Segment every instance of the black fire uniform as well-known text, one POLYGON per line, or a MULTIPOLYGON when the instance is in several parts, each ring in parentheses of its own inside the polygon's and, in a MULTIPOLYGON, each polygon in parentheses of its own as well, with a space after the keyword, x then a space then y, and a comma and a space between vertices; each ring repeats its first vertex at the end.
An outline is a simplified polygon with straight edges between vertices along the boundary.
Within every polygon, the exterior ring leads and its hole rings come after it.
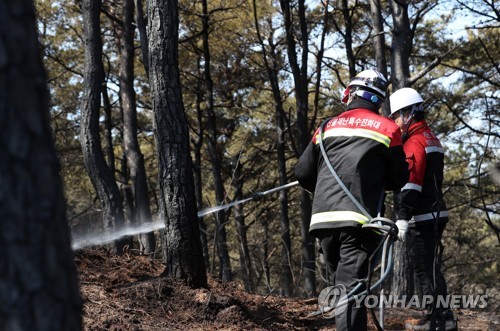
MULTIPOLYGON (((323 143, 330 162, 341 180, 372 218, 379 212, 385 190, 399 190, 408 180, 408 167, 402 145, 400 129, 394 122, 378 114, 378 107, 369 101, 357 99, 350 103, 347 111, 327 122, 323 130, 323 143)), ((309 232, 319 239, 325 260, 334 277, 335 285, 344 287, 347 293, 355 287, 360 279, 366 278, 368 271, 368 259, 375 249, 380 238, 373 230, 360 229, 369 219, 356 206, 346 194, 330 172, 322 156, 318 143, 320 138, 318 129, 307 148, 301 156, 295 168, 295 175, 302 187, 314 194, 312 217, 309 232)), ((367 324, 365 307, 356 308, 351 304, 343 313, 336 317, 336 330, 366 330, 367 324)))
MULTIPOLYGON (((447 295, 446 284, 440 266, 439 256, 435 256, 436 245, 440 245, 440 239, 448 219, 448 212, 442 196, 442 190, 444 159, 444 151, 440 142, 427 125, 426 121, 422 120, 411 125, 408 130, 408 138, 404 143, 404 149, 409 166, 410 174, 408 183, 402 188, 400 198, 400 205, 397 211, 398 219, 409 221, 408 238, 407 245, 411 261, 420 284, 423 295, 447 295)), ((432 310, 432 305, 427 309, 432 310)))

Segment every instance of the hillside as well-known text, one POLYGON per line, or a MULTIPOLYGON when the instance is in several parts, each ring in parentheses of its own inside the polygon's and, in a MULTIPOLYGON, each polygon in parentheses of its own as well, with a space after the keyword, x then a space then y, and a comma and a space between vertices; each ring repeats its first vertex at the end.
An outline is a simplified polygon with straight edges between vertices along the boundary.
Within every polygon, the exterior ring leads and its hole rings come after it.
MULTIPOLYGON (((221 283, 213 279, 209 279, 209 289, 191 289, 174 280, 160 277, 163 267, 162 262, 133 254, 118 256, 111 254, 104 248, 77 251, 75 259, 79 274, 84 310, 84 330, 91 330, 220 330, 335 330, 331 320, 326 320, 322 317, 306 318, 307 314, 317 309, 317 299, 283 298, 272 295, 265 296, 246 293, 238 282, 221 283)), ((457 312, 459 330, 500 330, 500 314, 481 310, 463 310, 457 312)), ((387 330, 405 330, 405 326, 411 325, 419 315, 418 311, 392 309, 386 312, 385 325, 387 330)), ((371 329, 375 330, 374 325, 370 324, 371 329)))

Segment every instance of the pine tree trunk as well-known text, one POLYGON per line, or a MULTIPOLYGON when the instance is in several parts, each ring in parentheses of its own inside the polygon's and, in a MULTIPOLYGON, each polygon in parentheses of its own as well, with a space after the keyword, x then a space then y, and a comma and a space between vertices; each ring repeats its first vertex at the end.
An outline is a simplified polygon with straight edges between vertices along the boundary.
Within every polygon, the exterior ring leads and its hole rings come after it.
MULTIPOLYGON (((201 169, 202 167, 202 161, 201 151, 203 144, 203 135, 204 135, 201 105, 202 99, 201 93, 196 93, 197 132, 198 138, 194 143, 194 179, 196 199, 198 208, 201 209, 203 205, 202 188, 203 190, 201 169)), ((204 217, 199 217, 200 238, 202 246, 204 259, 206 267, 210 265, 210 256, 208 247, 207 230, 204 217)), ((201 85, 196 90, 201 92, 201 85)))
POLYGON ((149 50, 147 36, 147 24, 146 20, 144 16, 143 8, 143 4, 142 0, 135 0, 136 18, 137 28, 139 32, 142 59, 146 74, 147 77, 149 77, 149 50))
MULTIPOLYGON (((101 0, 84 0, 82 10, 83 14, 85 45, 85 56, 84 75, 80 137, 85 166, 94 187, 98 195, 103 213, 104 231, 111 231, 124 225, 123 203, 114 177, 106 163, 101 145, 99 127, 101 88, 104 73, 102 63, 102 44, 100 32, 100 17, 99 19, 101 0)), ((115 253, 122 254, 126 240, 116 240, 113 247, 115 253)))
MULTIPOLYGON (((133 23, 134 5, 133 0, 124 0, 123 5, 123 30, 121 42, 120 71, 119 77, 120 85, 120 94, 123 111, 123 142, 126 159, 131 181, 134 200, 134 215, 132 223, 136 223, 142 225, 152 222, 152 216, 151 212, 145 167, 144 162, 144 157, 140 149, 137 134, 138 130, 137 119, 136 97, 134 87, 134 32, 133 23)), ((139 234, 140 251, 145 254, 150 254, 156 251, 156 245, 154 232, 139 234)))
POLYGON ((408 299, 413 293, 413 273, 409 272, 410 267, 407 254, 407 250, 406 243, 402 243, 398 240, 394 245, 394 251, 393 255, 394 261, 391 284, 391 294, 395 295, 401 299, 405 295, 408 299))
POLYGON ((265 278, 265 284, 269 292, 273 291, 273 287, 271 281, 271 275, 269 261, 269 244, 271 240, 269 233, 270 232, 269 227, 269 223, 267 219, 268 218, 265 218, 262 225, 264 234, 263 253, 262 260, 262 264, 263 274, 265 278))
MULTIPOLYGON (((415 286, 413 268, 409 260, 407 242, 396 241, 394 244, 393 260, 394 259, 393 271, 391 275, 391 281, 390 286, 391 294, 395 295, 401 298, 405 296, 409 299, 413 293, 415 286)), ((394 192, 394 206, 395 210, 399 209, 400 192, 394 192)), ((396 215, 393 215, 392 219, 396 219, 396 215)))
MULTIPOLYGON (((402 2, 390 0, 389 2, 391 9, 394 25, 392 33, 392 43, 391 60, 392 76, 391 74, 392 90, 395 91, 404 87, 410 76, 409 60, 412 44, 412 35, 408 13, 408 4, 402 2)), ((392 279, 391 288, 392 294, 399 296, 407 295, 411 295, 413 290, 413 276, 410 272, 410 265, 406 251, 406 245, 398 241, 395 243, 394 256, 394 271, 392 279)), ((395 191, 394 196, 394 205, 396 210, 398 209, 399 193, 395 191)))
MULTIPOLYGON (((383 26, 383 21, 381 9, 381 5, 380 0, 370 0, 370 4, 371 16, 373 24, 373 30, 374 38, 373 42, 375 51, 375 55, 377 66, 378 71, 384 75, 384 77, 387 77, 387 63, 385 55, 385 36, 383 26)), ((389 102, 384 102, 382 107, 382 111, 385 116, 389 116, 390 112, 389 102)))
MULTIPOLYGON (((280 226, 282 251, 281 256, 281 285, 280 283, 281 293, 279 293, 283 296, 289 297, 293 296, 294 282, 292 274, 292 268, 291 264, 292 258, 291 245, 289 221, 288 212, 288 196, 286 191, 282 190, 279 195, 280 209, 280 226)), ((286 183, 286 179, 284 182, 286 183)))
MULTIPOLYGON (((288 190, 281 190, 279 193, 280 217, 280 226, 282 250, 281 257, 281 273, 280 281, 281 295, 289 297, 293 295, 293 285, 294 285, 292 273, 291 262, 292 258, 289 220, 288 205, 288 190)), ((285 138, 284 133, 285 127, 284 112, 281 106, 279 107, 276 113, 277 123, 277 155, 279 179, 279 185, 282 186, 288 183, 286 164, 285 145, 285 138)))
MULTIPOLYGON (((298 6, 299 25, 300 33, 294 33, 294 28, 291 9, 289 0, 280 0, 280 4, 282 9, 286 35, 287 51, 289 61, 294 80, 295 95, 296 99, 297 127, 297 145, 298 149, 297 154, 300 156, 307 146, 309 142, 310 138, 308 123, 308 89, 309 79, 307 74, 309 53, 308 48, 308 37, 307 22, 305 16, 305 4, 304 0, 298 0, 297 4, 298 6), (300 66, 297 58, 296 43, 296 35, 300 35, 301 57, 300 66)), ((302 252, 302 263, 304 270, 304 289, 307 295, 315 296, 316 290, 315 256, 314 245, 314 238, 308 234, 311 215, 311 204, 309 194, 304 191, 301 196, 301 210, 302 252)))
POLYGON ((159 162, 159 182, 161 194, 159 216, 165 223, 165 229, 163 233, 163 249, 166 268, 163 274, 183 280, 192 287, 207 287, 206 270, 200 241, 190 151, 188 127, 181 94, 178 54, 178 39, 179 23, 178 2, 174 0, 148 0, 148 36, 150 55, 150 83, 154 114, 154 130, 159 162))
POLYGON ((355 58, 353 47, 352 28, 353 24, 351 11, 349 8, 349 0, 342 0, 342 14, 344 19, 345 29, 343 35, 345 43, 346 55, 349 71, 349 77, 352 78, 356 75, 355 58))
POLYGON ((394 25, 392 33, 391 65, 392 73, 391 77, 392 85, 392 90, 395 91, 406 86, 406 83, 410 77, 409 58, 411 53, 413 36, 408 15, 408 3, 391 0, 389 2, 392 14, 394 25))
MULTIPOLYGON (((275 107, 275 115, 277 131, 277 160, 279 179, 279 186, 287 185, 286 153, 285 136, 284 134, 286 117, 283 107, 279 82, 279 75, 277 62, 279 62, 275 44, 272 42, 272 38, 267 38, 270 46, 266 46, 261 35, 258 20, 256 8, 257 8, 256 0, 253 0, 255 29, 257 33, 257 37, 262 48, 263 58, 268 76, 271 86, 275 107), (269 52, 265 48, 269 47, 269 52)), ((293 292, 293 280, 290 262, 291 262, 291 245, 289 221, 288 210, 288 195, 286 190, 282 190, 279 195, 280 213, 280 227, 282 251, 281 258, 280 291, 282 296, 292 296, 293 292)))
POLYGON ((304 275, 304 290, 306 295, 310 297, 316 295, 316 280, 315 278, 316 274, 315 270, 316 266, 315 261, 316 257, 315 250, 315 239, 309 233, 310 220, 312 216, 312 203, 310 193, 305 190, 302 190, 300 199, 301 209, 301 217, 302 221, 301 226, 302 255, 302 259, 304 275))
POLYGON ((73 261, 62 180, 59 174, 60 168, 50 126, 49 99, 46 74, 43 70, 35 20, 35 9, 32 1, 26 0, 0 2, 1 23, 0 28, 0 124, 2 136, 0 143, 0 244, 0 330, 78 331, 82 329, 82 303, 78 287, 77 273, 73 261))
MULTIPOLYGON (((202 18, 202 32, 203 44, 204 66, 205 90, 205 100, 207 108, 208 120, 207 124, 208 134, 208 146, 212 167, 212 171, 215 189, 216 199, 216 205, 223 204, 225 199, 225 195, 222 176, 222 163, 217 148, 217 131, 216 118, 214 106, 213 85, 213 81, 211 75, 211 56, 209 46, 209 27, 208 22, 209 18, 207 0, 202 0, 203 13, 202 18)), ((219 259, 219 278, 224 281, 232 281, 232 274, 228 249, 227 244, 227 236, 225 226, 226 213, 223 209, 215 213, 217 226, 216 232, 216 242, 219 259)))
POLYGON ((103 76, 102 89, 102 95, 104 115, 104 135, 106 143, 105 146, 105 151, 104 151, 108 167, 109 167, 112 175, 115 176, 115 160, 113 144, 112 133, 113 126, 112 115, 112 109, 106 85, 106 80, 103 76))
MULTIPOLYGON (((243 204, 239 204, 234 207, 235 226, 238 237, 239 247, 239 253, 240 267, 245 290, 248 292, 252 292, 254 288, 254 284, 252 269, 252 265, 249 248, 248 249, 247 228, 243 211, 243 204)), ((234 201, 243 199, 242 188, 243 184, 239 176, 239 172, 237 167, 235 174, 233 184, 235 191, 234 201)))

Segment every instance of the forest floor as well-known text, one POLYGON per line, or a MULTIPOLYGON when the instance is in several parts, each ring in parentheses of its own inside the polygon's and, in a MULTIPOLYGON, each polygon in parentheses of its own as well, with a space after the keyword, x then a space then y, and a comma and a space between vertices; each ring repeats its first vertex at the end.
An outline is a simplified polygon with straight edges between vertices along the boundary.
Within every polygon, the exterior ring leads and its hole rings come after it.
MULTIPOLYGON (((192 289, 177 281, 160 276, 164 268, 162 261, 154 260, 147 257, 129 253, 119 256, 111 254, 104 248, 94 248, 76 251, 75 259, 80 279, 80 284, 83 301, 83 316, 84 330, 202 330, 206 331, 217 330, 335 330, 334 321, 321 316, 310 318, 305 317, 317 309, 317 299, 293 298, 285 298, 272 295, 264 296, 245 292, 241 284, 234 282, 223 283, 209 278, 209 289, 192 289)), ((458 321, 458 330, 479 331, 489 331, 500 330, 500 313, 480 309, 454 311, 458 321)), ((421 313, 417 311, 397 309, 386 309, 384 321, 386 330, 418 330, 413 326, 421 313)), ((376 330, 374 325, 369 319, 369 330, 376 330)))

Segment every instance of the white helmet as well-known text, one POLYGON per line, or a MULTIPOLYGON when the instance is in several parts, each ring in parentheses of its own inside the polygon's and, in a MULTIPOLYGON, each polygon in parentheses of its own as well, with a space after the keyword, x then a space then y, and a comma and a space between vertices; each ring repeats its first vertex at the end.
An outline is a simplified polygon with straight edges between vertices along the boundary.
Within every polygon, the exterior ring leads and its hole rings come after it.
POLYGON ((405 87, 398 90, 391 95, 389 99, 390 99, 391 116, 397 112, 413 105, 417 106, 412 109, 415 111, 422 111, 424 110, 421 105, 424 101, 420 94, 414 89, 405 87))
POLYGON ((386 96, 386 91, 388 86, 388 82, 386 78, 379 71, 370 69, 359 72, 352 80, 351 80, 346 89, 343 96, 342 101, 344 104, 348 103, 350 94, 354 93, 377 104, 381 104, 384 100, 386 96), (361 91, 366 91, 369 93, 364 93, 361 91))

